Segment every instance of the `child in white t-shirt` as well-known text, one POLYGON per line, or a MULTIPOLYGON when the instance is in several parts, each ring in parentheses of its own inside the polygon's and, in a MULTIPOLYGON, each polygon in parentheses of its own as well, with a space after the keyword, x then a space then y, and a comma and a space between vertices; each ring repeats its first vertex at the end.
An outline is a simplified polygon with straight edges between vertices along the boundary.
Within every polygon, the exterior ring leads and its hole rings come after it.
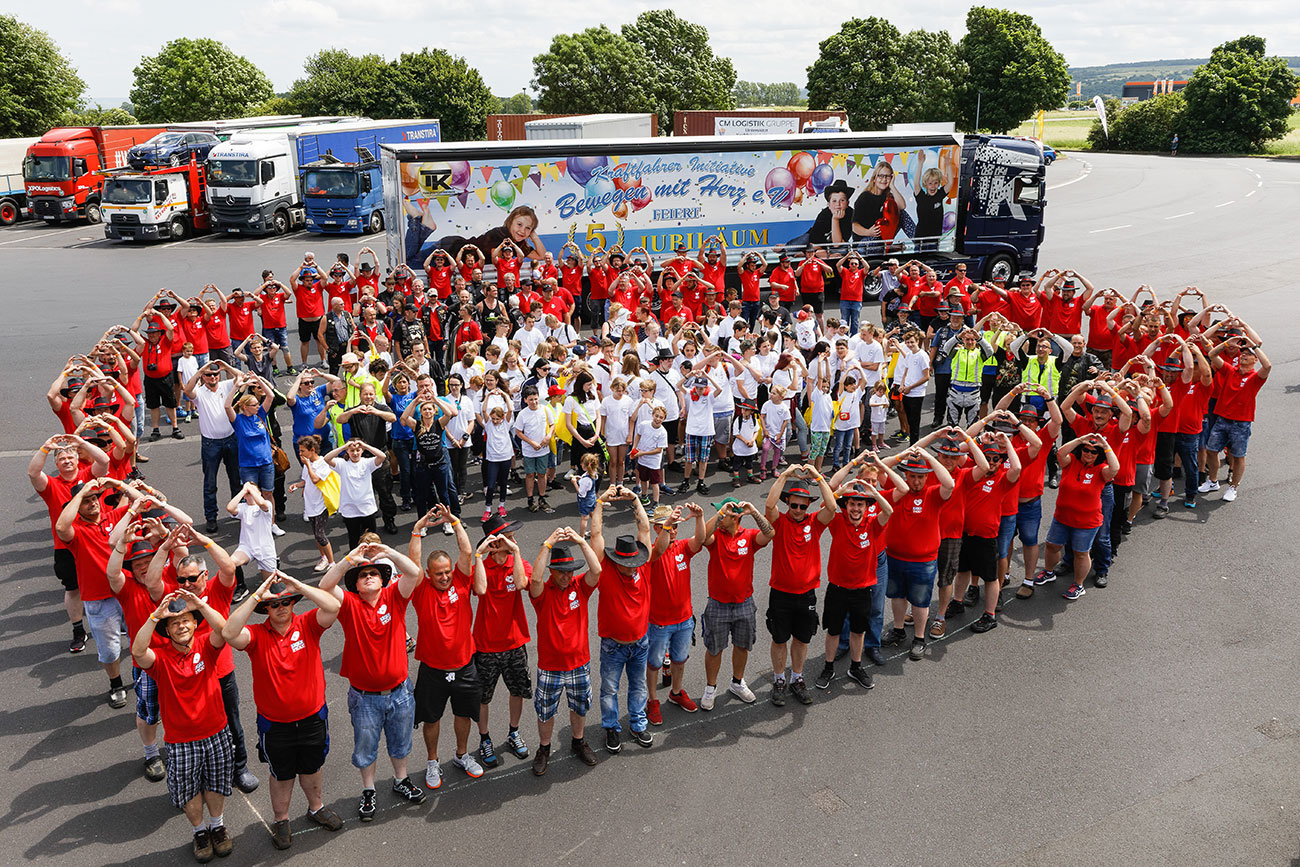
MULTIPOLYGON (((197 373, 199 368, 198 359, 193 353, 194 348, 192 342, 184 342, 182 349, 182 355, 176 359, 176 369, 179 381, 183 385, 189 382, 197 373)), ((196 410, 193 400, 182 395, 182 404, 180 412, 181 420, 190 421, 196 416, 196 410)))
MULTIPOLYGON (((637 476, 642 488, 642 505, 659 505, 660 489, 663 485, 662 458, 668 444, 668 433, 664 425, 666 411, 663 405, 653 407, 649 421, 640 423, 637 428, 632 450, 629 454, 635 458, 637 466, 637 476)), ((670 489, 665 488, 666 493, 672 493, 670 489)))
POLYGON ((764 429, 763 452, 759 462, 760 466, 759 481, 764 480, 767 476, 767 467, 770 461, 772 477, 778 476, 778 465, 782 458, 791 422, 791 413, 784 389, 779 386, 772 386, 769 391, 769 400, 762 406, 761 415, 764 429))
POLYGON ((732 488, 739 488, 742 483, 742 471, 745 477, 743 481, 750 483, 757 481, 754 470, 759 447, 758 439, 759 433, 759 424, 752 404, 737 401, 738 417, 732 421, 732 488))
POLYGON ((836 468, 846 465, 851 458, 854 445, 854 440, 861 422, 861 413, 860 372, 854 372, 845 375, 840 384, 839 408, 834 421, 834 432, 832 450, 832 464, 836 468))
POLYGON ((874 441, 874 448, 878 451, 884 450, 885 446, 884 433, 890 401, 888 387, 885 381, 881 379, 876 382, 869 399, 869 404, 871 416, 871 431, 874 441))
POLYGON ((240 533, 238 547, 231 559, 237 567, 252 562, 256 564, 264 579, 270 577, 278 567, 278 559, 272 531, 273 515, 271 502, 263 497, 255 482, 247 482, 229 502, 226 508, 229 514, 238 518, 240 522, 240 533))
POLYGON ((498 514, 502 517, 506 516, 505 500, 509 470, 514 453, 511 437, 511 422, 512 410, 508 403, 504 406, 494 402, 484 418, 485 445, 484 468, 484 482, 485 508, 482 520, 486 521, 491 517, 493 497, 498 493, 500 501, 498 514))

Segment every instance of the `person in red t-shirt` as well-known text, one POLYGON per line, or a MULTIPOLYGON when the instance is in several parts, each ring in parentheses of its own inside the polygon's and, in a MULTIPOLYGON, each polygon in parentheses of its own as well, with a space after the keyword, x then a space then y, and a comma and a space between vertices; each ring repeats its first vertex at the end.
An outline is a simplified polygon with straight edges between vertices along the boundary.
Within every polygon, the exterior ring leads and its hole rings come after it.
POLYGON ((870 625, 873 588, 877 581, 876 566, 883 530, 894 509, 887 498, 871 484, 852 478, 835 492, 836 509, 828 525, 831 541, 827 570, 828 582, 823 607, 822 626, 827 630, 825 663, 814 684, 821 689, 827 689, 835 676, 834 663, 842 630, 847 621, 849 632, 850 678, 865 689, 873 688, 872 675, 861 667, 866 633, 870 625))
POLYGON ((813 703, 802 674, 809 643, 817 629, 816 589, 820 586, 821 570, 820 536, 837 512, 834 493, 826 479, 813 466, 793 464, 780 473, 770 489, 765 502, 765 516, 774 529, 769 598, 765 624, 772 638, 770 650, 774 679, 771 700, 776 707, 785 706, 787 693, 786 666, 788 654, 791 673, 787 691, 804 705, 813 703), (809 508, 819 493, 823 504, 817 512, 810 514, 809 508), (786 512, 779 511, 778 501, 786 502, 786 512), (816 482, 818 489, 816 494, 808 482, 816 482))
POLYGON ((422 798, 424 793, 410 782, 406 760, 411 750, 416 708, 408 674, 405 610, 422 577, 422 571, 411 559, 378 542, 363 542, 326 572, 318 586, 342 601, 339 618, 344 634, 344 648, 339 673, 349 681, 348 703, 354 734, 352 764, 360 770, 363 788, 358 810, 360 821, 372 821, 377 808, 374 784, 380 736, 384 736, 394 772, 394 792, 405 799, 422 798), (394 571, 399 573, 398 581, 390 584, 394 571))
POLYGON ((751 251, 744 254, 737 268, 741 289, 742 317, 745 318, 751 329, 755 328, 762 307, 761 296, 761 280, 767 268, 767 263, 760 254, 751 251))
POLYGON ((780 253, 777 266, 769 276, 769 285, 777 290, 781 305, 788 310, 792 310, 795 303, 798 281, 788 253, 780 253))
POLYGON ((1219 344, 1210 351, 1210 358, 1222 383, 1222 389, 1213 411, 1211 425, 1206 442, 1206 480, 1199 489, 1203 494, 1219 489, 1219 453, 1226 448, 1229 460, 1230 476, 1223 500, 1230 503, 1237 498, 1238 487, 1244 474, 1246 452, 1255 415, 1257 395, 1271 373, 1271 364, 1255 336, 1237 336, 1219 344), (1235 363, 1224 359, 1221 354, 1230 348, 1238 351, 1235 363))
POLYGON ((546 774, 551 750, 551 743, 561 692, 566 695, 572 733, 571 752, 588 766, 595 766, 596 757, 584 737, 586 718, 592 699, 589 664, 590 660, 588 602, 600 579, 602 568, 591 545, 570 527, 560 527, 548 536, 535 558, 529 588, 530 600, 537 614, 538 668, 534 707, 538 717, 539 747, 534 757, 533 772, 537 777, 546 774), (580 576, 576 575, 585 565, 588 571, 580 576))
POLYGON ((600 690, 601 722, 606 734, 606 750, 616 754, 621 750, 618 692, 625 671, 628 683, 628 712, 630 737, 642 748, 653 744, 646 713, 647 697, 645 674, 648 667, 648 636, 651 586, 641 567, 649 560, 651 539, 650 524, 641 502, 631 490, 620 485, 598 496, 591 518, 591 547, 601 553, 597 625, 600 638, 600 690), (613 545, 606 545, 603 533, 603 509, 611 501, 631 503, 637 534, 617 536, 613 545))
POLYGON ((231 647, 246 652, 250 660, 260 745, 270 769, 270 794, 273 816, 271 831, 274 848, 287 849, 291 844, 289 812, 295 780, 301 786, 309 807, 308 819, 332 832, 341 829, 343 820, 323 803, 323 764, 328 751, 328 719, 320 638, 337 619, 341 604, 333 594, 307 585, 279 571, 265 580, 228 619, 221 634, 231 647), (304 598, 317 606, 316 610, 294 615, 293 605, 304 598), (246 625, 253 612, 266 615, 264 622, 251 626, 246 625))
POLYGON ((298 319, 298 330, 301 364, 306 367, 311 341, 316 340, 318 353, 322 364, 327 357, 322 325, 326 309, 326 289, 312 253, 307 253, 303 262, 290 277, 298 319))
POLYGON ((1035 583, 1044 584, 1052 580, 1064 548, 1067 544, 1073 552, 1074 581, 1063 594, 1071 602, 1085 594, 1082 582, 1092 568, 1091 552, 1094 540, 1103 530, 1103 490, 1120 471, 1119 461, 1106 437, 1096 432, 1086 434, 1060 446, 1058 453, 1062 474, 1053 520, 1047 536, 1044 567, 1035 583))
POLYGON ((288 373, 293 376, 297 373, 289 349, 286 312, 286 305, 294 303, 294 298, 285 284, 275 279, 271 271, 267 270, 263 272, 263 282, 253 297, 262 319, 262 334, 271 348, 271 357, 274 362, 276 346, 282 351, 288 373))
MULTIPOLYGON (((976 578, 984 584, 985 611, 971 626, 973 632, 982 633, 997 627, 996 610, 1000 589, 998 539, 1005 499, 1017 490, 1022 468, 1019 455, 1005 432, 985 433, 977 443, 991 469, 967 489, 959 568, 954 587, 954 596, 961 599, 976 578)), ((1043 445, 1031 431, 1029 443, 1037 453, 1043 445)))
POLYGON ((33 488, 45 503, 49 514, 54 545, 54 571, 64 590, 63 602, 73 633, 69 653, 82 653, 86 642, 83 607, 77 583, 75 558, 55 531, 55 524, 71 496, 71 488, 78 483, 105 476, 109 468, 109 457, 104 451, 74 433, 53 436, 32 454, 28 469, 28 478, 33 488), (55 459, 56 474, 52 476, 44 472, 46 457, 52 453, 55 459))
POLYGON ((723 652, 730 642, 732 646, 732 678, 728 690, 745 703, 755 702, 755 696, 745 680, 744 675, 749 653, 756 639, 756 609, 753 598, 754 562, 757 550, 767 545, 775 537, 775 528, 751 503, 728 497, 714 505, 718 512, 706 523, 704 546, 709 550, 708 579, 708 599, 702 619, 702 635, 706 650, 706 686, 698 703, 701 708, 711 711, 714 706, 723 652), (753 516, 758 529, 740 527, 740 521, 746 515, 753 516))
POLYGON ((226 620, 214 607, 187 590, 177 590, 165 596, 133 639, 131 653, 138 669, 150 672, 156 683, 168 747, 167 782, 171 803, 183 811, 193 827, 193 851, 198 862, 228 856, 234 847, 222 820, 226 798, 230 795, 233 765, 232 749, 217 673, 217 659, 225 644, 221 632, 226 620), (160 625, 167 642, 152 643, 160 625), (204 819, 205 806, 210 819, 204 819))
POLYGON ((1087 308, 1088 326, 1087 348, 1095 354, 1108 366, 1112 365, 1111 354, 1114 348, 1115 326, 1111 314, 1115 312, 1123 296, 1112 288, 1106 288, 1093 298, 1100 300, 1087 308))
POLYGON ((474 663, 475 645, 471 596, 487 593, 487 578, 481 559, 491 540, 485 537, 476 554, 463 524, 443 505, 432 510, 421 519, 424 524, 413 529, 407 553, 412 563, 424 563, 425 571, 410 600, 419 626, 414 654, 419 666, 415 687, 415 723, 423 725, 423 737, 428 756, 426 780, 429 789, 438 789, 442 782, 437 746, 442 720, 449 702, 452 708, 455 743, 454 765, 472 778, 482 777, 483 769, 467 747, 470 730, 479 717, 481 694, 478 672, 474 663), (431 522, 447 523, 453 528, 457 546, 455 561, 447 551, 435 550, 423 559, 421 533, 431 522))
POLYGON ((455 266, 449 254, 441 248, 437 248, 430 253, 423 263, 423 267, 426 273, 429 288, 434 290, 439 300, 444 300, 451 295, 452 279, 455 270, 455 266))
POLYGON ((826 278, 834 275, 834 269, 819 256, 820 251, 810 245, 804 249, 805 259, 793 270, 799 282, 800 298, 801 305, 810 305, 814 310, 820 331, 825 329, 823 306, 826 278))
POLYGON ((926 642, 926 624, 937 571, 938 550, 940 541, 939 517, 942 506, 953 494, 954 480, 945 468, 926 450, 914 446, 905 452, 892 456, 886 464, 897 462, 903 476, 889 469, 894 488, 890 495, 894 510, 887 538, 888 577, 886 595, 891 602, 894 625, 888 634, 882 637, 882 644, 897 646, 905 639, 904 619, 910 602, 913 619, 913 639, 908 657, 914 661, 923 658, 926 642), (929 484, 928 477, 933 471, 938 484, 929 484))
POLYGON ((1042 295, 1042 326, 1054 333, 1068 338, 1082 333, 1083 312, 1090 309, 1090 302, 1096 291, 1094 286, 1086 277, 1071 270, 1058 273, 1047 285, 1042 295), (1083 284, 1085 291, 1081 296, 1077 294, 1076 279, 1083 284))
POLYGON ((1042 300, 1038 288, 1049 275, 1055 275, 1054 271, 1049 271, 1040 276, 1037 287, 1032 275, 1027 273, 1020 276, 1018 283, 1018 290, 1007 293, 1007 317, 1027 332, 1037 329, 1042 325, 1042 300))
POLYGON ((661 705, 657 697, 658 680, 662 664, 667 660, 671 687, 667 700, 691 714, 699 708, 683 688, 684 666, 689 656, 695 625, 692 606, 691 558, 703 548, 705 529, 702 507, 692 502, 672 509, 664 504, 656 508, 652 518, 655 540, 643 572, 650 585, 649 638, 646 679, 648 693, 647 718, 652 725, 662 725, 661 705), (695 519, 695 532, 690 538, 678 539, 678 525, 683 519, 683 510, 695 519))
POLYGON ((142 360, 143 372, 143 393, 152 423, 151 441, 155 441, 161 438, 159 427, 161 407, 169 408, 173 426, 172 437, 183 440, 184 436, 179 427, 179 417, 176 411, 178 402, 176 390, 176 378, 173 365, 173 348, 179 350, 179 344, 174 345, 175 333, 173 324, 169 316, 151 310, 152 300, 132 326, 142 360))

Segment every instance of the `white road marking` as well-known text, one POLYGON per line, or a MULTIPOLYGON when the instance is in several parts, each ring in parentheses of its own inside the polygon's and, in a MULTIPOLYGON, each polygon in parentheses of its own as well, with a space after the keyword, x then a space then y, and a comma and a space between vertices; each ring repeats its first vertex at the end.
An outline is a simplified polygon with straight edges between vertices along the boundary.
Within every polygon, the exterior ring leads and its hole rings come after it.
POLYGON ((1248 197, 1253 196, 1257 191, 1258 193, 1258 187, 1257 189, 1249 191, 1246 195, 1246 197, 1248 197))
POLYGON ((1085 160, 1080 159, 1078 160, 1084 167, 1080 176, 1057 184, 1049 185, 1047 188, 1048 192, 1080 181, 1088 177, 1092 170, 1092 164, 1085 160))
MULTIPOLYGON (((85 231, 84 225, 61 230, 40 230, 40 237, 45 237, 64 234, 71 232, 76 232, 85 231)), ((0 245, 5 245, 17 243, 27 240, 32 240, 37 237, 34 231, 31 237, 23 237, 17 238, 7 241, 0 242, 0 245)))
POLYGON ((267 830, 269 834, 272 831, 270 826, 260 812, 249 798, 248 795, 241 790, 240 793, 248 806, 267 830))
POLYGON ((1133 224, 1125 224, 1123 225, 1110 227, 1101 229, 1092 230, 1088 233, 1100 233, 1118 230, 1122 229, 1131 228, 1133 224))
POLYGON ((1164 219, 1169 220, 1176 219, 1194 214, 1196 212, 1185 212, 1165 217, 1164 219))
POLYGON ((1229 200, 1229 201, 1216 205, 1215 208, 1221 208, 1235 203, 1235 200, 1229 200))

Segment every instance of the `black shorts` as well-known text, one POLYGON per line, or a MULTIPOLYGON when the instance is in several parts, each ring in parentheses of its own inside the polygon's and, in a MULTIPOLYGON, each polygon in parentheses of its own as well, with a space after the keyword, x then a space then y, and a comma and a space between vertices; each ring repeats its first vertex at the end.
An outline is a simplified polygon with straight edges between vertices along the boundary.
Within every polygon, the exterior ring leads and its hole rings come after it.
POLYGON ((961 551, 959 557, 959 571, 971 573, 973 577, 989 582, 997 579, 997 537, 985 538, 966 534, 961 541, 961 551))
POLYGON ((669 445, 679 445, 681 442, 680 432, 681 424, 681 418, 672 420, 666 420, 663 425, 664 428, 667 432, 667 436, 669 445))
POLYGON ((177 402, 175 392, 175 376, 174 372, 162 377, 143 377, 143 392, 145 399, 145 406, 149 409, 156 409, 160 407, 177 408, 177 402))
POLYGON ((533 696, 526 645, 511 650, 499 652, 476 652, 472 660, 477 672, 481 693, 480 704, 488 704, 492 701, 498 679, 503 680, 510 696, 529 699, 533 696))
POLYGON ((1172 479, 1176 449, 1176 432, 1157 432, 1154 461, 1153 474, 1158 481, 1166 481, 1172 479))
POLYGON ((848 617, 850 632, 861 634, 867 631, 871 610, 872 587, 854 588, 846 588, 830 583, 827 587, 824 600, 822 625, 828 632, 837 633, 841 630, 846 616, 848 617))
POLYGON ((259 758, 269 765, 272 778, 281 781, 292 781, 296 776, 313 774, 321 769, 329 750, 328 716, 327 707, 323 705, 317 713, 295 722, 275 722, 257 714, 258 750, 259 758))
POLYGON ((810 305, 815 314, 822 314, 824 307, 824 293, 818 292, 812 293, 800 291, 800 301, 801 305, 810 305))
POLYGON ((300 342, 307 343, 318 338, 321 319, 320 317, 313 319, 305 319, 299 318, 298 323, 298 333, 300 342))
POLYGON ((771 588, 769 598, 769 606, 766 613, 766 626, 775 644, 784 644, 792 638, 806 645, 816 633, 818 624, 816 608, 816 593, 811 590, 802 594, 794 594, 771 588))
POLYGON ((480 712, 481 692, 477 671, 472 661, 465 666, 455 671, 435 669, 423 663, 420 664, 414 691, 416 723, 435 723, 441 720, 450 699, 453 715, 478 721, 480 712))
POLYGON ((65 548, 55 548, 54 553, 54 571, 65 591, 70 592, 78 590, 75 559, 71 551, 65 548))

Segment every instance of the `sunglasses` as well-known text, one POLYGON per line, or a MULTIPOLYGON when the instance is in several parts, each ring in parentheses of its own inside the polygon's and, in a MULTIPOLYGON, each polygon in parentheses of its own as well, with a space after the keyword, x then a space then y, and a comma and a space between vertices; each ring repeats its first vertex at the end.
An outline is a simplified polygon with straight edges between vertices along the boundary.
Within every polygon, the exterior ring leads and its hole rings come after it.
POLYGON ((805 504, 789 504, 787 508, 791 511, 798 510, 805 511, 810 507, 805 504))
POLYGON ((177 584, 196 583, 207 574, 207 569, 199 572, 188 576, 178 574, 176 578, 177 584))
POLYGON ((293 600, 289 599, 284 599, 282 600, 265 602, 265 609, 270 610, 277 609, 283 607, 287 607, 291 608, 293 605, 293 600))

